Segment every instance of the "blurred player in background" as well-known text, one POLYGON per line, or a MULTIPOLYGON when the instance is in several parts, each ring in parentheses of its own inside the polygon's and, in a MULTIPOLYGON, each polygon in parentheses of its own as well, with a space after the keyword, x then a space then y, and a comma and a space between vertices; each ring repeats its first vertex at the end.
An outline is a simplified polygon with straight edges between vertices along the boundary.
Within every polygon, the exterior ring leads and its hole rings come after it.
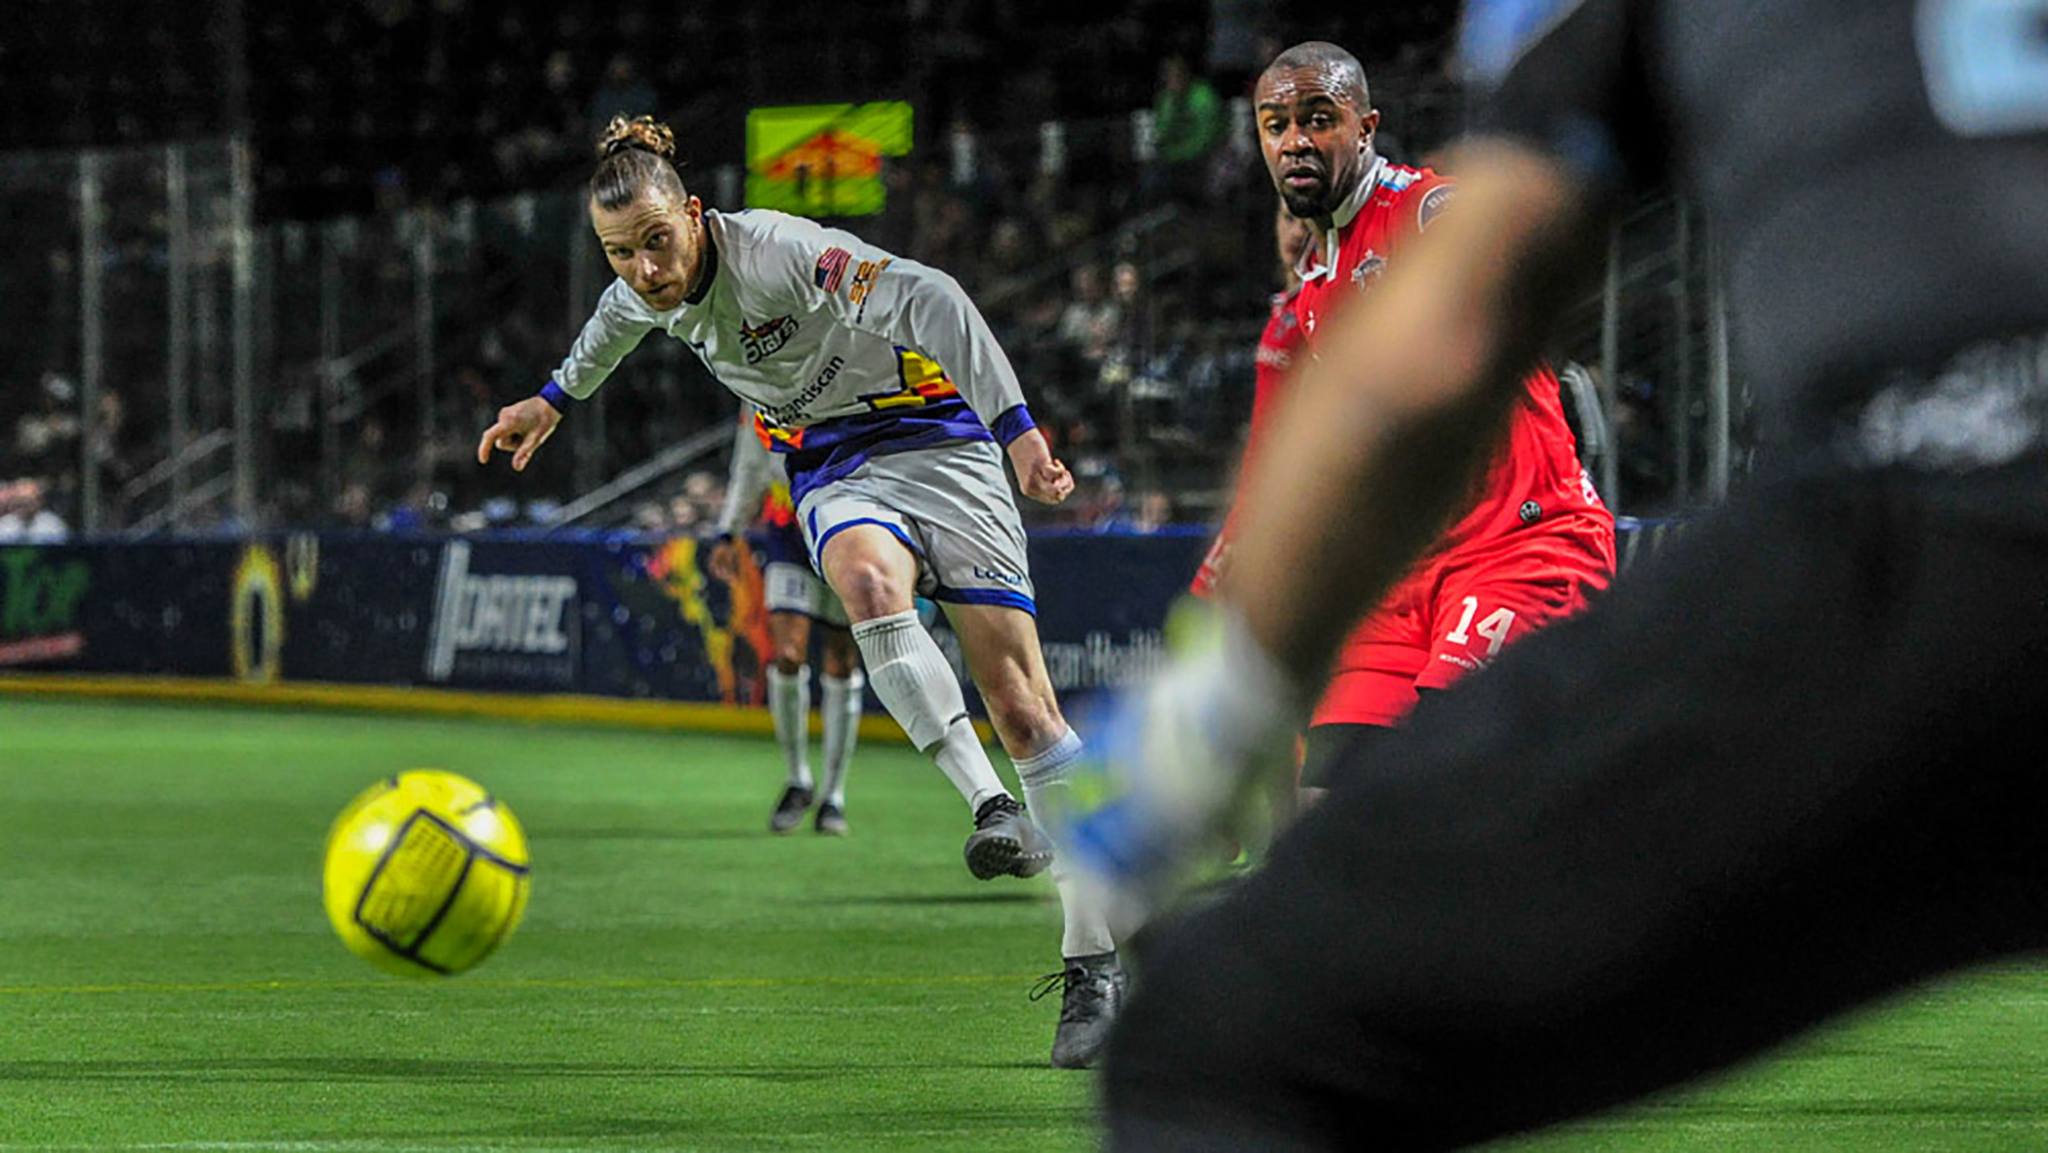
POLYGON ((726 496, 708 566, 713 575, 729 583, 739 579, 735 538, 758 520, 766 532, 767 546, 763 577, 772 655, 766 673, 770 712, 789 776, 770 818, 770 829, 778 834, 794 830, 815 802, 814 831, 835 835, 846 834, 845 780, 857 740, 865 681, 843 603, 811 569, 782 468, 756 432, 750 412, 743 411, 735 437, 726 496), (810 640, 813 621, 821 626, 824 787, 815 788, 808 760, 810 700, 810 640))
MULTIPOLYGON (((1238 471, 1243 472, 1264 431, 1273 408, 1301 346, 1303 335, 1292 306, 1301 286, 1299 268, 1311 236, 1308 225, 1288 212, 1283 203, 1275 207, 1274 238, 1283 287, 1270 300, 1269 319, 1260 337, 1255 358, 1255 389, 1245 448, 1245 458, 1238 471)), ((1190 584, 1190 593, 1205 598, 1213 592, 1227 564, 1237 510, 1234 501, 1216 538, 1190 584)))
POLYGON ((1526 375, 1553 324, 1596 283, 1608 227, 1630 192, 1682 179, 1724 238, 1738 365, 1772 402, 1783 447, 1774 468, 1581 616, 1527 639, 1461 691, 1425 699, 1404 728, 1354 752, 1333 793, 1281 839, 1267 868, 1213 906, 1163 926, 1106 1062, 1111 1145, 1120 1150, 1447 1148, 1582 1114, 1735 1062, 1848 1007, 1959 965, 2048 944, 2048 788, 2033 752, 2048 690, 2048 305, 2048 3, 2043 0, 1473 0, 1461 54, 1490 106, 1457 158, 1460 207, 1419 239, 1367 305, 1333 324, 1253 471, 1214 648, 1182 658, 1139 699, 1143 731, 1115 801, 1073 826, 1074 850, 1141 897, 1195 851, 1306 712, 1353 622, 1428 549, 1526 392, 1526 375))
MULTIPOLYGON (((588 397, 648 333, 661 330, 690 346, 714 377, 753 408, 756 431, 784 459, 810 562, 844 603, 871 685, 919 750, 931 756, 966 801, 975 821, 963 854, 976 878, 1035 875, 1054 863, 1052 842, 998 777, 967 713, 959 681, 913 608, 920 593, 943 605, 1030 804, 1054 809, 1083 748, 1059 709, 1039 648, 1025 536, 1002 464, 1006 454, 1027 497, 1056 504, 1072 493, 1073 479, 1033 422, 1010 363, 973 304, 952 277, 808 220, 772 211, 714 212, 687 193, 673 164, 674 136, 645 116, 608 125, 590 187, 590 220, 618 278, 542 393, 504 408, 479 443, 479 461, 502 449, 521 470, 579 398, 588 397)), ((1056 870, 1064 910, 1062 1011, 1051 1060, 1062 1067, 1085 1066, 1096 1056, 1125 986, 1104 910, 1078 880, 1056 870)))
MULTIPOLYGON (((1288 212, 1284 204, 1275 204, 1274 241, 1283 289, 1271 297, 1268 323, 1263 330, 1256 350, 1253 404, 1239 474, 1247 469, 1304 339, 1292 306, 1301 286, 1298 266, 1304 257, 1311 235, 1308 225, 1288 212)), ((1237 505, 1234 500, 1217 535, 1191 581, 1189 591, 1195 598, 1211 597, 1227 567, 1230 548, 1236 532, 1237 505)), ((1271 814, 1275 827, 1288 821, 1297 808, 1300 776, 1298 765, 1295 773, 1274 779, 1270 792, 1271 814)), ((1243 844, 1234 840, 1225 851, 1239 864, 1249 864, 1250 856, 1243 844)))
MULTIPOLYGON (((1308 728, 1305 773, 1309 784, 1325 784, 1339 750, 1401 721, 1424 691, 1445 689, 1531 631, 1583 608, 1589 593, 1605 588, 1615 568, 1614 525, 1579 461, 1553 372, 1543 366, 1528 375, 1506 418, 1506 432, 1489 446, 1490 468, 1454 502, 1455 519, 1346 641, 1308 728)), ((1296 269, 1301 284, 1292 305, 1301 339, 1312 357, 1324 355, 1323 336, 1334 319, 1373 290, 1409 244, 1450 208, 1454 187, 1433 171, 1389 163, 1373 146, 1381 115, 1372 107, 1365 75, 1354 56, 1332 43, 1310 42, 1287 49, 1268 66, 1255 87, 1255 120, 1264 159, 1287 214, 1308 223, 1310 235, 1296 269)))

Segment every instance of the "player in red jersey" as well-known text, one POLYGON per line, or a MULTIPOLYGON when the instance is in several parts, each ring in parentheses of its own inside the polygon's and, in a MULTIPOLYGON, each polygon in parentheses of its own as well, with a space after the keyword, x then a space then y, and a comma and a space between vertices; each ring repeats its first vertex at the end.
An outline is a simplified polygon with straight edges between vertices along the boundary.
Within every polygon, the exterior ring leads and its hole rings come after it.
MULTIPOLYGON (((1258 342, 1255 365, 1255 390, 1243 464, 1238 471, 1245 470, 1304 338, 1292 307, 1301 283, 1298 268, 1309 240, 1309 229, 1281 205, 1275 207, 1275 242, 1284 288, 1272 296, 1269 320, 1258 342)), ((1226 565, 1236 521, 1236 506, 1234 501, 1222 527, 1190 585, 1191 594, 1205 598, 1212 593, 1226 565)))
MULTIPOLYGON (((1615 564, 1613 521, 1580 463, 1560 402, 1558 379, 1546 366, 1529 375, 1502 431, 1502 443, 1461 515, 1346 641, 1308 732, 1309 781, 1339 746, 1400 721, 1423 691, 1445 688, 1525 634, 1584 607, 1586 596, 1607 586, 1615 564)), ((1266 163, 1288 213, 1309 222, 1311 235, 1293 308, 1310 356, 1315 355, 1318 331, 1339 311, 1371 289, 1401 249, 1449 206, 1455 186, 1434 171, 1390 163, 1373 148, 1380 115, 1371 105, 1363 69, 1337 45, 1310 41, 1282 52, 1262 75, 1255 92, 1257 130, 1266 163)))

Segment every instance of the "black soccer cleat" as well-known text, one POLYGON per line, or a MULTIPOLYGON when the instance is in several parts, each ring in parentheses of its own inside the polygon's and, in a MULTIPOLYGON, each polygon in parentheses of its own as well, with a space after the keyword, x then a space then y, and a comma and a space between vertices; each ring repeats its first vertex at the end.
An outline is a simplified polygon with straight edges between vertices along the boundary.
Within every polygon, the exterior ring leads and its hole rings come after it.
POLYGON ((779 834, 786 834, 798 826, 813 802, 814 792, 812 788, 794 785, 788 785, 783 792, 770 819, 770 831, 779 834))
POLYGON ((964 854, 968 869, 978 879, 987 880, 1004 874, 1027 879, 1043 871, 1053 862, 1053 846, 1049 837, 1030 817, 1021 803, 1005 793, 990 799, 981 806, 975 817, 976 828, 965 843, 964 854))
POLYGON ((1067 1069, 1088 1069, 1103 1050, 1126 994, 1127 980, 1114 951, 1090 957, 1067 958, 1064 970, 1042 978, 1031 992, 1031 1000, 1039 1000, 1058 988, 1062 994, 1061 1010, 1051 1055, 1051 1066, 1067 1069))
POLYGON ((842 836, 848 833, 848 826, 843 807, 828 800, 819 805, 814 817, 814 831, 820 834, 842 836))

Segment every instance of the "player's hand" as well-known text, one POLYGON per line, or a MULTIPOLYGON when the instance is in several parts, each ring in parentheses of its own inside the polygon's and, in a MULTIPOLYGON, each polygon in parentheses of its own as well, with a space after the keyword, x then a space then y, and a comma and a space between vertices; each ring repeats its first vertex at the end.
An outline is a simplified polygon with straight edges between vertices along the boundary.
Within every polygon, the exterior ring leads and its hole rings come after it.
POLYGON ((1219 848, 1230 839, 1249 845, 1264 843, 1271 815, 1263 810, 1275 775, 1292 773, 1294 736, 1304 717, 1298 697, 1270 661, 1223 612, 1185 601, 1168 624, 1169 645, 1179 651, 1158 676, 1121 696, 1108 719, 1093 724, 1092 753, 1063 794, 1068 807, 1046 815, 1052 835, 1070 861, 1108 894, 1113 929, 1129 933, 1166 907, 1225 855, 1219 848))
POLYGON ((499 410, 496 423, 485 431, 479 443, 477 457, 480 464, 488 464, 493 449, 512 454, 512 466, 515 471, 523 471, 533 456, 552 434, 560 422, 562 414, 543 397, 533 396, 499 410))
POLYGON ((1074 481, 1068 468, 1053 456, 1042 432, 1032 429, 1012 441, 1007 449, 1022 492, 1031 499, 1048 504, 1061 504, 1073 491, 1074 481))
POLYGON ((729 585, 735 582, 738 576, 737 559, 737 549, 731 536, 722 535, 714 540, 706 557, 706 568, 712 576, 729 585))

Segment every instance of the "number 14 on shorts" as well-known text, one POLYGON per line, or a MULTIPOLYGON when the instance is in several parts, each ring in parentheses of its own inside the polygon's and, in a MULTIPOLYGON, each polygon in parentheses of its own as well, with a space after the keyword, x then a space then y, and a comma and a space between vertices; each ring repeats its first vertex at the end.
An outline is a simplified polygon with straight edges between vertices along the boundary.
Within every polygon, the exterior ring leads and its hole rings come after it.
POLYGON ((1462 613, 1457 625, 1443 637, 1448 642, 1460 645, 1470 645, 1474 631, 1487 642, 1487 648, 1482 660, 1489 660, 1498 654, 1504 645, 1516 619, 1515 610, 1504 607, 1496 609, 1474 624, 1480 608, 1480 599, 1475 596, 1465 596, 1462 601, 1462 613))

